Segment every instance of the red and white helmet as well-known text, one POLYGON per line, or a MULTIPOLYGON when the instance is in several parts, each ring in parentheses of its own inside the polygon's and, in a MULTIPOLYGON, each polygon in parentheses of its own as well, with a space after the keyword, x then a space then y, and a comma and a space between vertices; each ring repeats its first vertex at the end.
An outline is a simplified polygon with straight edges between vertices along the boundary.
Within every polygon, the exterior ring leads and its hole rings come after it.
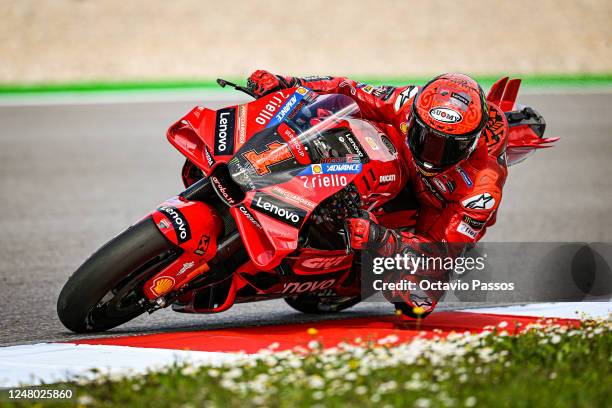
POLYGON ((475 148, 488 117, 488 110, 484 92, 475 80, 464 74, 449 73, 438 76, 421 88, 413 103, 407 138, 407 142, 416 163, 424 172, 433 173, 442 171, 458 163, 468 157, 475 148))

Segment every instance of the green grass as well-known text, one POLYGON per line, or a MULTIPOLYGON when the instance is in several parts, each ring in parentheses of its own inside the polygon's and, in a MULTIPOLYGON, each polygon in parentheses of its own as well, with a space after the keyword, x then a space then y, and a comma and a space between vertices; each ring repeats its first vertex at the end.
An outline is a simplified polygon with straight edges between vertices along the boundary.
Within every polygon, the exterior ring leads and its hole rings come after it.
MULTIPOLYGON (((129 378, 114 378, 99 374, 95 381, 64 385, 74 388, 78 404, 99 407, 121 406, 154 407, 242 407, 258 406, 281 407, 369 407, 608 407, 612 398, 612 323, 602 321, 584 321, 579 328, 533 326, 518 336, 495 332, 516 328, 496 328, 479 335, 452 335, 447 339, 419 340, 398 345, 391 336, 380 345, 361 341, 343 345, 338 350, 322 350, 314 337, 308 349, 271 353, 258 358, 245 358, 242 362, 216 368, 176 365, 165 370, 129 378)), ((45 405, 61 405, 56 402, 45 405)))
MULTIPOLYGON (((53 83, 26 83, 22 84, 0 83, 0 97, 13 96, 23 94, 89 93, 114 92, 155 91, 159 92, 168 91, 182 91, 220 89, 214 80, 200 79, 180 80, 170 81, 166 80, 148 81, 85 82, 53 83)), ((540 87, 612 87, 612 73, 597 74, 537 75, 514 75, 523 79, 523 83, 527 86, 540 87)), ((401 85, 405 84, 426 83, 431 77, 398 77, 394 78, 372 77, 356 77, 355 79, 364 82, 375 84, 401 85)), ((485 88, 489 86, 502 75, 492 75, 484 76, 475 76, 485 88)), ((247 80, 244 78, 231 78, 234 82, 244 84, 247 80)))

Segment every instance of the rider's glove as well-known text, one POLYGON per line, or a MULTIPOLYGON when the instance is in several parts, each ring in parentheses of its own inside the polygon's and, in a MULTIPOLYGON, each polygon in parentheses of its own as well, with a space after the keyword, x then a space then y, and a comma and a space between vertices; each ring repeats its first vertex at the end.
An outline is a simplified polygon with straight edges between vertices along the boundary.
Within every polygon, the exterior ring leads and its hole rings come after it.
POLYGON ((349 234, 349 240, 351 248, 358 250, 374 250, 380 254, 386 256, 393 255, 398 249, 398 236, 394 231, 378 224, 372 214, 366 211, 361 211, 358 217, 346 219, 346 224, 349 234))
POLYGON ((285 78, 281 77, 264 70, 257 70, 251 74, 247 81, 247 88, 253 92, 258 98, 279 90, 290 87, 290 85, 285 78))

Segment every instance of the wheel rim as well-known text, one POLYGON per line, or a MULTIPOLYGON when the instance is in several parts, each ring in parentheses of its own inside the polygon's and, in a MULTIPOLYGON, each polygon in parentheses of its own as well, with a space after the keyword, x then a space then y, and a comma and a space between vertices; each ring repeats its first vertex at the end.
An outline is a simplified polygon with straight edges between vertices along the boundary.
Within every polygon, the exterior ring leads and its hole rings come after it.
POLYGON ((89 312, 87 316, 87 326, 96 328, 97 324, 110 319, 118 319, 131 318, 145 311, 145 308, 142 301, 147 299, 142 290, 145 282, 151 277, 175 260, 179 254, 177 251, 169 251, 146 262, 130 273, 113 288, 107 292, 93 308, 89 312))

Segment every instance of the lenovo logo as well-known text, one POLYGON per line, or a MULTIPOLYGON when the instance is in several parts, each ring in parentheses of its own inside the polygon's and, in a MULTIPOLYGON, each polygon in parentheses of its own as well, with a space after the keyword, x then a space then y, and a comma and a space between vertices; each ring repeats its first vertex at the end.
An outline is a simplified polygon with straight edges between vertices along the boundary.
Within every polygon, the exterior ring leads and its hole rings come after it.
POLYGON ((283 289, 282 293, 293 294, 297 294, 306 292, 321 291, 327 289, 331 287, 336 283, 336 279, 327 279, 329 280, 320 281, 298 282, 293 282, 286 284, 283 289))
POLYGON ((252 203, 253 208, 282 222, 298 228, 302 225, 307 213, 303 210, 288 204, 264 193, 259 192, 254 195, 252 203))
POLYGON ((218 110, 216 113, 215 134, 214 155, 231 155, 234 151, 234 142, 235 122, 236 108, 225 108, 218 110))
POLYGON ((175 207, 171 206, 160 206, 157 210, 167 216, 170 220, 177 237, 177 242, 181 244, 191 239, 191 233, 189 225, 186 219, 182 213, 175 207))

